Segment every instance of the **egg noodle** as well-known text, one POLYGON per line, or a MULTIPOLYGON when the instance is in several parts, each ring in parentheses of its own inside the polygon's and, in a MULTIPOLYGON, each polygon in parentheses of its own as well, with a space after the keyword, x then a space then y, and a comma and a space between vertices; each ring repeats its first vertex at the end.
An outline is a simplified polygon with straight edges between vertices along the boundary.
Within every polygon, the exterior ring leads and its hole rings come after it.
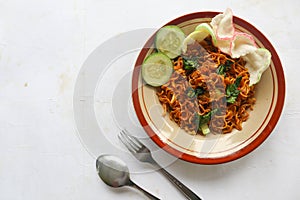
POLYGON ((249 118, 249 110, 252 110, 255 103, 254 92, 254 85, 249 86, 249 74, 245 66, 246 62, 241 58, 233 59, 228 55, 223 53, 216 47, 212 44, 210 36, 200 43, 196 42, 188 45, 186 52, 173 60, 174 71, 167 83, 157 88, 157 95, 164 111, 164 115, 169 114, 169 118, 190 134, 204 134, 200 127, 204 124, 207 125, 212 133, 228 133, 235 129, 242 130, 242 123, 249 118), (194 66, 188 65, 190 62, 194 66))

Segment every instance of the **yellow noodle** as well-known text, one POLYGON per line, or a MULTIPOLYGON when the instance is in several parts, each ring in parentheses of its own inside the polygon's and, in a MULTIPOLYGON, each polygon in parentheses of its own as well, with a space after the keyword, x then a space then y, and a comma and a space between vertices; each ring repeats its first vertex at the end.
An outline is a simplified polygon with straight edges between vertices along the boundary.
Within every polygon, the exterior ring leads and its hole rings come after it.
POLYGON ((211 130, 216 133, 230 133, 233 129, 242 130, 242 123, 246 121, 249 117, 248 109, 252 110, 255 103, 254 92, 254 86, 249 87, 249 73, 245 67, 245 63, 241 58, 237 59, 233 59, 229 56, 223 53, 217 48, 212 45, 210 37, 200 44, 196 43, 189 45, 187 51, 184 55, 180 56, 173 61, 174 71, 169 81, 165 84, 158 88, 157 95, 164 110, 164 114, 169 113, 169 117, 181 127, 191 133, 203 134, 199 128, 198 117, 205 115, 217 107, 219 111, 207 122, 211 130), (230 84, 234 83, 237 77, 242 77, 239 87, 240 93, 234 103, 226 103, 225 88, 230 84), (191 72, 184 69, 184 64, 183 57, 196 58, 199 65, 197 69, 191 72), (232 63, 231 68, 222 75, 217 74, 217 69, 220 65, 224 65, 228 60, 232 63), (205 92, 196 96, 192 96, 187 93, 192 92, 197 88, 202 88, 205 92))

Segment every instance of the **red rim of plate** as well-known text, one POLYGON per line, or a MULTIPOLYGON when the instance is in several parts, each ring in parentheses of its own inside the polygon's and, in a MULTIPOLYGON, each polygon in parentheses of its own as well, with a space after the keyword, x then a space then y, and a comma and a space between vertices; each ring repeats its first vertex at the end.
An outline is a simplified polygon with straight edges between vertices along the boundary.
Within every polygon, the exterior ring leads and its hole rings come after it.
MULTIPOLYGON (((213 158, 202 158, 187 154, 186 154, 171 147, 167 144, 162 141, 150 127, 143 114, 139 100, 138 87, 138 82, 139 78, 140 68, 147 53, 151 44, 153 44, 155 34, 147 41, 140 53, 135 64, 132 80, 132 95, 135 111, 140 122, 146 132, 149 136, 158 146, 174 156, 178 158, 189 162, 201 164, 219 164, 224 163, 235 160, 242 157, 246 155, 255 149, 261 144, 265 141, 265 140, 271 133, 275 127, 279 119, 284 105, 285 95, 285 83, 284 74, 281 62, 278 55, 269 40, 257 29, 252 25, 244 20, 235 16, 233 18, 234 23, 248 30, 271 52, 273 64, 274 64, 278 82, 278 96, 274 111, 270 120, 267 126, 263 130, 257 138, 253 140, 250 144, 236 152, 232 154, 223 157, 213 158)), ((175 19, 164 25, 176 25, 184 22, 190 20, 200 18, 212 18, 220 12, 196 12, 179 17, 175 19)))

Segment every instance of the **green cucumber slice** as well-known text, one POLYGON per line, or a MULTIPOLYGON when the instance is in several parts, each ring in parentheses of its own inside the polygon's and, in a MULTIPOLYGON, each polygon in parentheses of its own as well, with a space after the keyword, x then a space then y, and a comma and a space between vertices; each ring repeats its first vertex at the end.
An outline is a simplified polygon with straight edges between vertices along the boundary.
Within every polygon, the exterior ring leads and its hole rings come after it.
POLYGON ((184 33, 178 26, 174 25, 170 25, 163 27, 157 32, 155 40, 155 45, 158 50, 163 53, 167 55, 171 59, 175 58, 181 54, 181 49, 185 35, 184 33))
POLYGON ((170 58, 164 54, 159 52, 155 53, 153 53, 148 56, 144 61, 142 65, 142 69, 141 70, 142 76, 145 82, 150 85, 155 87, 160 86, 166 83, 170 78, 172 74, 173 70, 173 64, 170 58))

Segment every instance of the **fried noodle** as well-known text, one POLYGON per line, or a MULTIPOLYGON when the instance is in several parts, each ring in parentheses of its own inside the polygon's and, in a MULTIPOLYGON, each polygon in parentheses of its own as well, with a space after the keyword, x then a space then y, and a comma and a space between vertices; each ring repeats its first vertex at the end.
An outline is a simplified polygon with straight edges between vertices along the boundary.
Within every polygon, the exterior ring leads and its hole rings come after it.
POLYGON ((173 60, 174 71, 169 81, 157 89, 157 95, 159 100, 162 105, 165 115, 169 114, 169 118, 176 123, 183 129, 192 134, 203 134, 199 126, 199 119, 214 110, 215 111, 207 123, 210 129, 214 133, 230 133, 233 129, 242 130, 242 123, 246 121, 249 117, 249 110, 252 110, 255 103, 254 92, 254 86, 249 86, 249 74, 242 58, 234 59, 223 53, 213 45, 210 37, 199 43, 189 44, 186 53, 173 60), (230 85, 234 84, 238 77, 241 77, 238 87, 239 93, 234 102, 230 103, 226 101, 228 97, 226 93, 226 88, 230 85), (197 64, 197 68, 193 70, 185 68, 184 63, 184 59, 191 59, 195 60, 197 64), (218 69, 221 65, 225 65, 229 62, 231 64, 230 68, 222 74, 218 74, 218 69))

